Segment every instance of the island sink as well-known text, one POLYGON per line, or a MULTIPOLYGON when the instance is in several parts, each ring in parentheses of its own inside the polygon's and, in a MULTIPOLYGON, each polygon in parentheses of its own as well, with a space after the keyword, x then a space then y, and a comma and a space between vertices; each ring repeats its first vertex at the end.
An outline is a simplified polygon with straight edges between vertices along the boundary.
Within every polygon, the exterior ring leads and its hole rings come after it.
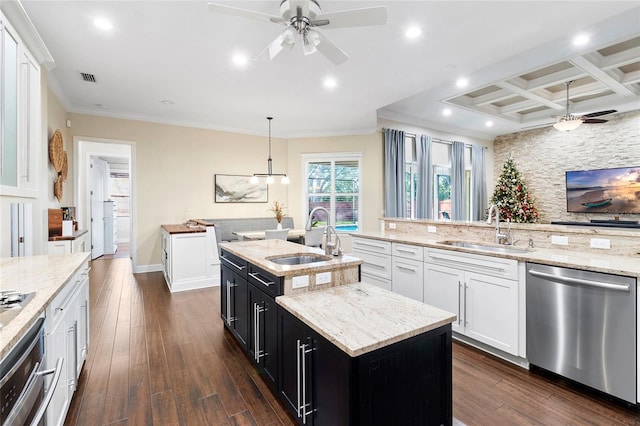
POLYGON ((293 255, 282 257, 270 257, 266 259, 272 262, 282 265, 297 265, 306 264, 331 260, 333 257, 324 255, 316 254, 310 254, 306 253, 308 254, 293 255))
POLYGON ((455 241, 445 240, 447 241, 439 241, 438 244, 466 248, 471 249, 491 252, 498 253, 511 253, 515 254, 522 253, 526 253, 532 251, 531 249, 527 248, 519 248, 511 246, 508 246, 485 244, 477 242, 455 241))

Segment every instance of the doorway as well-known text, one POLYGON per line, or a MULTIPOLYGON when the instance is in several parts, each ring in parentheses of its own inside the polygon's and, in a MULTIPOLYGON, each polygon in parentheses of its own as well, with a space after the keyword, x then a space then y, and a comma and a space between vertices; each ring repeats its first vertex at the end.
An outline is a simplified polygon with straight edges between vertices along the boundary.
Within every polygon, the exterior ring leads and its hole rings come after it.
MULTIPOLYGON (((74 154, 76 161, 74 196, 77 209, 77 218, 79 225, 89 231, 89 240, 91 244, 92 259, 102 256, 106 253, 115 254, 116 250, 104 250, 105 242, 112 244, 118 242, 104 237, 105 226, 104 221, 105 202, 113 201, 111 195, 110 167, 117 167, 120 175, 127 174, 126 208, 127 220, 120 223, 122 236, 128 240, 122 244, 122 249, 126 248, 127 257, 131 259, 135 270, 136 261, 135 210, 135 147, 134 142, 98 139, 83 137, 74 137, 74 154)), ((118 214, 118 210, 112 207, 114 216, 118 214)), ((123 255, 124 249, 118 257, 123 255)))

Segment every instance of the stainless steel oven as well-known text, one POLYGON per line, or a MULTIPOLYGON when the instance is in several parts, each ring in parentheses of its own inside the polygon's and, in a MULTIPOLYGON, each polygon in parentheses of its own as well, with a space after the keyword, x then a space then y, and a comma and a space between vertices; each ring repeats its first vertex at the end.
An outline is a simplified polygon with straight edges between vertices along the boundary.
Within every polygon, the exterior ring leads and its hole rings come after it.
POLYGON ((44 370, 44 318, 39 318, 35 322, 7 355, 0 362, 0 424, 4 426, 13 425, 17 426, 24 425, 38 426, 44 424, 44 414, 58 382, 62 370, 63 358, 58 359, 54 369, 44 370), (50 391, 44 394, 45 376, 53 374, 53 379, 49 387, 50 391))

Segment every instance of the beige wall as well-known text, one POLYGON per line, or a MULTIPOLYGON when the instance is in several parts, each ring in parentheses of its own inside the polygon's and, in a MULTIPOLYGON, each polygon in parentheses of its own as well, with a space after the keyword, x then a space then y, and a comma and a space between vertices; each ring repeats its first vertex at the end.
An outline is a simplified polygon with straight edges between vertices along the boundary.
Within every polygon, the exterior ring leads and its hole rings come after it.
MULTIPOLYGON (((71 134, 78 139, 91 138, 133 142, 136 160, 133 166, 135 175, 136 245, 136 266, 160 264, 160 225, 180 223, 191 218, 258 217, 271 216, 269 208, 274 199, 289 204, 288 188, 279 184, 271 185, 269 189, 269 203, 223 204, 214 202, 214 174, 237 174, 248 175, 267 172, 268 140, 266 136, 255 136, 129 120, 70 113, 72 123, 71 134)), ((272 138, 272 153, 274 173, 287 172, 287 148, 285 139, 272 138)))
MULTIPOLYGON (((518 169, 522 174, 529 190, 536 199, 535 204, 540 213, 541 223, 547 223, 556 220, 583 221, 593 219, 613 219, 613 215, 566 213, 566 192, 565 171, 631 166, 640 166, 640 111, 614 115, 604 124, 584 124, 571 132, 562 132, 550 127, 500 136, 494 142, 495 159, 494 174, 497 179, 508 156, 512 154, 518 169)), ((638 220, 640 215, 622 215, 619 219, 638 220)), ((489 189, 489 197, 493 192, 493 188, 489 189)))

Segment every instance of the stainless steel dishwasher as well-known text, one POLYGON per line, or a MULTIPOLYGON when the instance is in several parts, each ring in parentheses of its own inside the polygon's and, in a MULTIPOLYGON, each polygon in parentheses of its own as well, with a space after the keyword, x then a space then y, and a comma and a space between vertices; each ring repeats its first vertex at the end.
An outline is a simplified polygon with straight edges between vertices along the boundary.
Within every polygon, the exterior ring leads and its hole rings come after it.
POLYGON ((636 284, 635 278, 527 263, 526 302, 527 357, 530 363, 632 403, 637 403, 637 379, 636 284))

